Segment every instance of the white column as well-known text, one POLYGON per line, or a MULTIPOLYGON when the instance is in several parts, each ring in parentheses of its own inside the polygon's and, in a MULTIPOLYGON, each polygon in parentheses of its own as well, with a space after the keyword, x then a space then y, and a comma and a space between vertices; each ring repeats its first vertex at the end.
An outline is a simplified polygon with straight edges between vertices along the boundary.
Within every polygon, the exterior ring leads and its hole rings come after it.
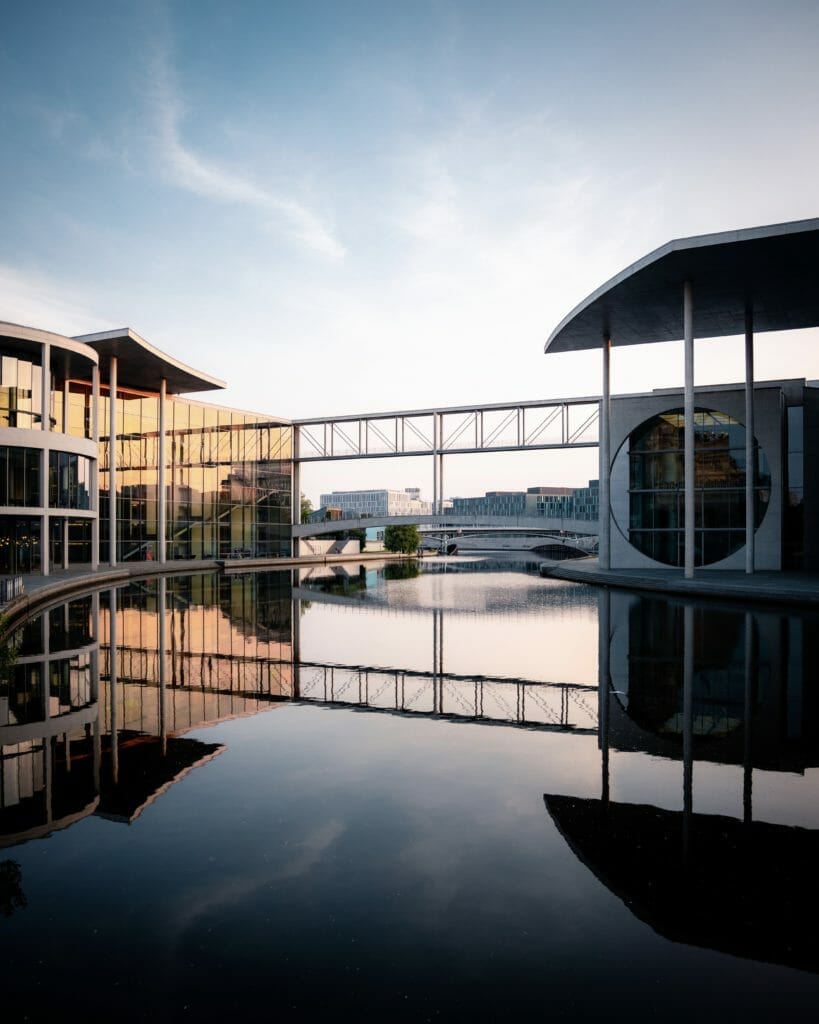
POLYGON ((437 514, 438 508, 438 449, 439 445, 438 436, 438 417, 437 413, 433 413, 433 492, 432 511, 433 515, 437 514))
POLYGON ((62 527, 63 533, 63 550, 62 569, 69 569, 69 519, 67 514, 63 519, 63 523, 62 527))
POLYGON ((610 477, 611 467, 610 444, 610 366, 611 338, 606 334, 603 339, 603 364, 602 397, 599 418, 599 532, 598 552, 599 568, 609 571, 611 562, 610 555, 610 477))
POLYGON ((95 452, 91 470, 91 500, 94 513, 91 526, 92 531, 91 550, 91 571, 96 571, 99 566, 99 405, 100 377, 98 364, 92 367, 92 390, 91 431, 95 452))
POLYGON ((158 457, 159 464, 158 479, 158 515, 157 538, 158 551, 157 556, 160 563, 166 563, 166 530, 167 516, 166 483, 165 475, 166 469, 166 379, 162 378, 160 382, 159 405, 159 434, 158 457))
POLYGON ((684 473, 685 489, 684 493, 685 539, 684 573, 686 580, 694 577, 695 551, 695 470, 694 389, 693 307, 692 289, 690 282, 686 281, 683 288, 684 324, 685 387, 684 394, 684 473))
MULTIPOLYGON (((41 519, 41 571, 43 576, 48 576, 50 572, 50 534, 49 509, 49 478, 50 450, 49 439, 46 438, 42 453, 41 474, 41 493, 40 498, 43 509, 43 515, 41 519)), ((50 414, 51 376, 50 343, 45 341, 42 352, 41 401, 41 429, 48 434, 51 429, 50 414)))
POLYGON ((112 568, 117 564, 117 509, 116 470, 117 448, 117 410, 116 406, 117 386, 117 356, 111 356, 109 374, 109 561, 112 568))
POLYGON ((746 478, 745 501, 746 535, 746 574, 753 574, 755 565, 755 484, 756 466, 754 437, 755 433, 754 410, 754 356, 753 311, 749 306, 745 314, 745 418, 746 440, 746 478))

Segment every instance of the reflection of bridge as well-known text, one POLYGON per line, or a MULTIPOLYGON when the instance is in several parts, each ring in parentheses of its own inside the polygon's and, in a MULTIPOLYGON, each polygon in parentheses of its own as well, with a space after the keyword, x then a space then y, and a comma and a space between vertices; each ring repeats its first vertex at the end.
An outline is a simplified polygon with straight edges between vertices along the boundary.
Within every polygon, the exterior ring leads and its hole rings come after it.
POLYGON ((467 516, 445 513, 436 515, 377 517, 369 517, 296 525, 291 528, 294 537, 312 537, 344 530, 373 528, 394 525, 417 525, 425 532, 433 529, 453 532, 473 530, 483 532, 508 532, 551 535, 562 533, 596 536, 598 531, 598 522, 564 518, 512 516, 467 516))
POLYGON ((597 735, 597 684, 548 682, 479 675, 464 675, 439 671, 424 671, 300 661, 293 664, 298 678, 297 698, 310 703, 411 716, 424 716, 471 723, 501 725, 548 731, 568 731, 582 735, 597 735))

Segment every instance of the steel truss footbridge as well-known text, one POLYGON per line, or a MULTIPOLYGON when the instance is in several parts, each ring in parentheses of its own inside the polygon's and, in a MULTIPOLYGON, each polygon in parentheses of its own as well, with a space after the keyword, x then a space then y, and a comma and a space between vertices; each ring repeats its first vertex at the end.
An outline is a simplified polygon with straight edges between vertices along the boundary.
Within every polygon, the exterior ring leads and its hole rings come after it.
MULTIPOLYGON (((445 456, 452 455, 599 447, 599 396, 544 400, 336 416, 293 420, 293 536, 295 545, 300 537, 339 530, 339 524, 310 524, 305 528, 300 522, 300 467, 304 463, 404 457, 431 457, 433 461, 433 514, 425 525, 451 529, 499 527, 590 533, 597 533, 597 523, 527 517, 527 523, 511 523, 509 517, 465 517, 462 523, 443 509, 445 456)), ((343 521, 343 528, 361 528, 405 521, 399 517, 377 520, 343 521)), ((419 517, 406 517, 406 522, 419 523, 419 517)))

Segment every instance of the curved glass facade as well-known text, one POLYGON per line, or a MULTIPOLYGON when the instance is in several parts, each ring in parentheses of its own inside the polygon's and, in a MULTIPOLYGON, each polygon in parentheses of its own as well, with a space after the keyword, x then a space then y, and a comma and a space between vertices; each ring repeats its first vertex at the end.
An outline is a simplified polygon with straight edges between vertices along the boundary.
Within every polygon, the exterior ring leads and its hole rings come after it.
MULTIPOLYGON (((674 409, 646 421, 629 436, 629 541, 634 547, 656 561, 675 566, 684 565, 684 422, 682 409, 674 409)), ((745 427, 726 413, 698 408, 695 413, 695 565, 707 565, 723 560, 745 544, 745 490, 746 474, 745 427)), ((762 522, 770 499, 770 476, 764 454, 755 442, 755 528, 762 522)))

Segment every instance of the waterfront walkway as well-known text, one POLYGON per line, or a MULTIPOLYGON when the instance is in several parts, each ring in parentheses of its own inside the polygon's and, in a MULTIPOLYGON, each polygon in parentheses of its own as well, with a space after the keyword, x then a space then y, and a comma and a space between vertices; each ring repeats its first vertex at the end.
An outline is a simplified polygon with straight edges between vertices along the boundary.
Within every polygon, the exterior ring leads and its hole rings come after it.
POLYGON ((555 563, 548 570, 548 575, 557 579, 625 589, 718 599, 724 601, 749 602, 769 604, 819 605, 819 575, 799 572, 759 571, 751 575, 738 571, 713 570, 703 569, 695 572, 694 579, 685 579, 683 569, 626 569, 602 570, 596 557, 555 563))

